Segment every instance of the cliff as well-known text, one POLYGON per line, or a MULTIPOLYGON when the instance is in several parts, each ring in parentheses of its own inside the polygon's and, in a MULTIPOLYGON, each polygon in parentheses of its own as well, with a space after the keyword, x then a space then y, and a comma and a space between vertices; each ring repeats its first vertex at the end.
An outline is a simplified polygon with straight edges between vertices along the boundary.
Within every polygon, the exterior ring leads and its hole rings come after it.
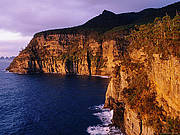
POLYGON ((43 36, 45 35, 39 35, 33 38, 27 47, 23 50, 20 53, 13 61, 7 69, 11 72, 22 74, 35 73, 53 73, 68 74, 91 75, 110 75, 112 69, 114 56, 115 50, 116 40, 104 40, 93 38, 93 36, 99 36, 94 33, 87 36, 82 34, 58 34, 43 36))
POLYGON ((134 135, 138 134, 143 135, 148 135, 164 133, 171 133, 176 134, 180 133, 180 118, 180 101, 178 97, 180 96, 180 70, 179 21, 180 19, 178 14, 175 16, 176 11, 179 12, 179 2, 159 9, 147 9, 137 13, 130 13, 117 15, 109 11, 105 11, 100 15, 94 18, 83 25, 78 27, 45 31, 35 34, 34 37, 25 49, 20 52, 7 69, 11 72, 22 74, 41 73, 55 73, 73 75, 103 75, 112 76, 106 94, 105 106, 114 110, 113 120, 113 124, 121 128, 122 132, 129 135, 134 135), (164 15, 166 11, 171 15, 160 18, 156 18, 153 23, 152 19, 156 15, 160 16, 164 15), (139 26, 134 25, 148 22, 152 22, 148 24, 139 26))
POLYGON ((113 122, 122 129, 125 133, 129 135, 136 134, 148 135, 155 134, 180 134, 180 118, 179 120, 180 112, 180 76, 179 78, 180 70, 180 54, 179 37, 177 33, 179 33, 179 16, 177 16, 171 20, 168 16, 164 16, 162 20, 158 18, 155 20, 153 24, 143 25, 138 28, 134 31, 131 34, 128 38, 130 39, 130 44, 127 49, 127 53, 124 54, 123 58, 119 59, 114 68, 112 75, 113 75, 108 87, 106 95, 105 107, 109 108, 114 109, 114 113, 113 122))
MULTIPOLYGON (((180 94, 180 80, 179 76, 180 68, 179 58, 171 56, 170 60, 161 60, 158 55, 154 55, 155 58, 152 64, 151 70, 150 72, 148 68, 148 64, 144 62, 140 63, 135 60, 131 57, 134 61, 125 65, 123 63, 119 63, 119 66, 117 66, 113 74, 114 75, 109 83, 106 95, 105 107, 109 108, 114 109, 114 115, 113 120, 114 124, 119 126, 125 133, 130 135, 135 134, 140 134, 144 135, 146 134, 151 135, 155 133, 157 134, 162 133, 180 133, 179 126, 180 122, 179 118, 180 114, 180 102, 179 98, 180 94)), ((134 52, 138 55, 143 59, 144 55, 137 51, 134 52)))

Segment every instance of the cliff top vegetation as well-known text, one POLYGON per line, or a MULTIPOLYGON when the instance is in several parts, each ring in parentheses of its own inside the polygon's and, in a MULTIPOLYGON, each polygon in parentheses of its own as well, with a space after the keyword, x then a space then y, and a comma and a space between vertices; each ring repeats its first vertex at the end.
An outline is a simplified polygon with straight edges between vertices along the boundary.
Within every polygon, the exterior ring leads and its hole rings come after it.
POLYGON ((167 14, 172 17, 176 16, 176 12, 179 12, 180 6, 180 2, 178 2, 164 7, 155 9, 156 8, 151 8, 143 10, 139 12, 134 12, 118 14, 115 14, 109 11, 105 10, 104 9, 103 13, 98 16, 95 17, 84 24, 82 25, 70 28, 58 29, 44 31, 37 33, 34 35, 35 37, 41 35, 60 34, 81 34, 85 34, 85 35, 93 31, 98 31, 96 32, 102 33, 106 32, 116 27, 123 26, 127 27, 127 25, 133 26, 139 24, 143 24, 151 22, 157 17, 162 17, 166 15, 167 14))

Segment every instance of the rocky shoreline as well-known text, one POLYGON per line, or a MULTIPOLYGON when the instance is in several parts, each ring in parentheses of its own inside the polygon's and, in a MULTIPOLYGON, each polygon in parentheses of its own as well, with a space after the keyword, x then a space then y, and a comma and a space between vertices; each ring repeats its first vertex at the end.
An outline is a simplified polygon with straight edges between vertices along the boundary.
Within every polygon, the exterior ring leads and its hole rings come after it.
POLYGON ((132 31, 126 27, 119 27, 104 33, 98 32, 94 30, 84 30, 68 31, 64 30, 53 33, 52 31, 37 33, 28 45, 13 61, 7 69, 8 71, 21 74, 42 73, 58 73, 64 75, 81 75, 98 76, 106 78, 110 78, 110 82, 106 94, 105 108, 109 108, 114 110, 112 122, 119 127, 124 134, 133 135, 150 135, 170 132, 175 134, 180 133, 179 129, 180 121, 180 102, 179 98, 180 92, 180 72, 179 37, 175 35, 178 31, 179 25, 179 15, 176 15, 173 19, 168 16, 163 17, 162 19, 158 18, 152 23, 150 24, 133 27, 136 30, 132 31))

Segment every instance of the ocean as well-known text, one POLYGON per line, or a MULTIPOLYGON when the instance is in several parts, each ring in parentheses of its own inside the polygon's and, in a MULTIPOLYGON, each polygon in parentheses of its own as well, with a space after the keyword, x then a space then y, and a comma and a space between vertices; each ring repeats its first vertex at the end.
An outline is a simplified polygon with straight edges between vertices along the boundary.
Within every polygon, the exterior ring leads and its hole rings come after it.
POLYGON ((111 125, 111 121, 113 113, 114 112, 107 109, 103 109, 103 105, 105 100, 105 95, 109 79, 105 78, 96 77, 80 76, 62 76, 58 74, 45 74, 23 75, 9 73, 4 69, 10 64, 11 60, 0 60, 0 135, 84 135, 88 134, 93 135, 118 135, 121 133, 118 129, 111 125))

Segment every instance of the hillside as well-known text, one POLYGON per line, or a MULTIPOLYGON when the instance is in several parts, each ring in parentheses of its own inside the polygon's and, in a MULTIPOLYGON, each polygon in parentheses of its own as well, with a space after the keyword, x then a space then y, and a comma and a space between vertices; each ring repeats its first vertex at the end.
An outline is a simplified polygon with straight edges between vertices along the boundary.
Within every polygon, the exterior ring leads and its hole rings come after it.
POLYGON ((112 12, 105 10, 104 9, 103 13, 86 22, 85 24, 76 27, 61 29, 59 29, 44 31, 37 33, 34 35, 36 36, 40 34, 46 34, 44 35, 50 34, 67 33, 65 34, 72 33, 87 33, 87 31, 93 31, 104 32, 109 30, 115 27, 127 25, 143 24, 146 23, 153 22, 153 20, 157 17, 162 17, 166 15, 173 17, 175 16, 177 12, 180 12, 180 2, 178 2, 161 8, 153 8, 145 9, 139 12, 132 12, 128 13, 116 14, 112 12))

